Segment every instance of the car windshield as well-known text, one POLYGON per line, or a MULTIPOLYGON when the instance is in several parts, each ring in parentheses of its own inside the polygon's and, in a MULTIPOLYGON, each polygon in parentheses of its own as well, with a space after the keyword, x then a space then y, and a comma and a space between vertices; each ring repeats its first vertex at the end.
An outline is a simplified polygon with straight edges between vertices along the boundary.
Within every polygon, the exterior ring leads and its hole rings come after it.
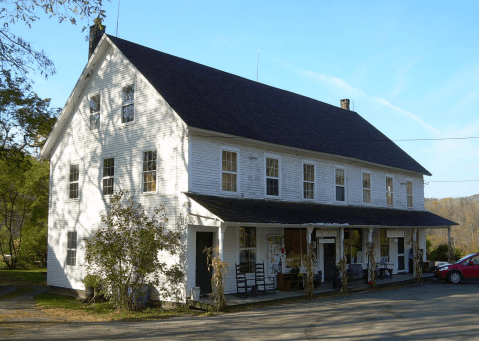
POLYGON ((456 262, 456 264, 460 263, 470 257, 476 254, 474 253, 475 254, 470 254, 466 256, 465 256, 456 262))

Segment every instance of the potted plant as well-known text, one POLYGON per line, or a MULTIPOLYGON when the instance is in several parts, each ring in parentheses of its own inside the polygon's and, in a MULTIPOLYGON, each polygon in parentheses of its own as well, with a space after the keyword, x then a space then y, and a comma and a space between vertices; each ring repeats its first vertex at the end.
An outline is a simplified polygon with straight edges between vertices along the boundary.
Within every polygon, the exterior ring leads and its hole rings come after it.
POLYGON ((89 274, 87 274, 83 280, 83 282, 85 286, 85 294, 87 298, 96 297, 98 296, 100 287, 101 285, 100 278, 97 276, 89 274))

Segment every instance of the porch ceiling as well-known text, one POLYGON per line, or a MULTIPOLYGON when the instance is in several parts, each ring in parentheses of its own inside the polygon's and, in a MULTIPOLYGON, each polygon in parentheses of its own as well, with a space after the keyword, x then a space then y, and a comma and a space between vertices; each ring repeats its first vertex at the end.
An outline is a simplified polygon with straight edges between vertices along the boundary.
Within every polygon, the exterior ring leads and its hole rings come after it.
POLYGON ((360 226, 434 227, 456 225, 456 223, 427 211, 417 211, 366 207, 339 205, 329 205, 313 203, 280 201, 222 197, 203 195, 192 193, 184 193, 189 197, 218 217, 227 222, 243 223, 316 225, 325 224, 346 224, 360 226))

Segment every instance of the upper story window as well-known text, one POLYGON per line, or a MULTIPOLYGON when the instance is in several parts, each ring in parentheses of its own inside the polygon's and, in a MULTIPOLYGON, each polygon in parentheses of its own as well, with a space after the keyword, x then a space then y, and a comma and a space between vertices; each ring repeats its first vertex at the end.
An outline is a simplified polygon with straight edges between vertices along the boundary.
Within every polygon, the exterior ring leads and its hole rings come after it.
POLYGON ((90 112, 90 130, 94 130, 99 129, 100 125, 100 95, 96 95, 91 97, 89 102, 90 112))
POLYGON ((75 231, 73 232, 68 232, 67 237, 67 265, 70 266, 76 266, 76 261, 77 241, 77 232, 75 231))
POLYGON ((156 191, 156 180, 157 158, 157 150, 152 150, 154 151, 149 151, 143 152, 143 168, 142 172, 143 176, 143 192, 152 192, 156 191))
POLYGON ((224 150, 222 152, 222 190, 224 191, 237 192, 237 154, 238 153, 224 150))
POLYGON ((103 195, 109 195, 113 194, 114 188, 114 158, 107 158, 103 160, 103 195))
POLYGON ((303 198, 306 199, 314 199, 314 190, 315 176, 315 172, 314 165, 312 164, 303 164, 303 198))
POLYGON ((124 123, 133 122, 134 120, 134 85, 132 84, 133 85, 128 85, 122 88, 122 115, 121 122, 124 123))
POLYGON ((344 169, 340 169, 338 167, 335 171, 335 175, 336 195, 336 201, 345 201, 345 173, 344 169))
POLYGON ((266 158, 266 195, 275 196, 279 196, 279 159, 273 158, 266 158))
POLYGON ((393 178, 391 177, 386 177, 386 199, 387 205, 392 205, 394 204, 393 195, 393 178))
POLYGON ((407 203, 407 207, 409 208, 413 208, 413 185, 412 181, 406 181, 406 185, 407 203))
POLYGON ((79 165, 77 164, 71 164, 70 166, 69 179, 69 198, 71 199, 75 199, 79 198, 79 165))
POLYGON ((362 174, 363 182, 363 203, 371 203, 371 175, 368 173, 364 173, 362 174))

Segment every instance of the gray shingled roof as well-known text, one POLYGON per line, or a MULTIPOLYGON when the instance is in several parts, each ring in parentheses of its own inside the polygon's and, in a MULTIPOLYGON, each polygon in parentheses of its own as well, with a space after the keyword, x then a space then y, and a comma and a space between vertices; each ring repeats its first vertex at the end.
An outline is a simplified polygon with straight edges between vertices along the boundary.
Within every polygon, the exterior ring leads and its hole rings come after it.
POLYGON ((333 205, 299 202, 290 202, 271 200, 248 199, 211 196, 192 193, 184 193, 205 208, 210 212, 226 222, 251 223, 290 224, 346 224, 360 226, 374 226, 423 227, 446 226, 457 225, 456 223, 427 211, 417 211, 353 206, 333 205))
POLYGON ((424 174, 431 175, 428 171, 383 134, 355 112, 346 110, 303 96, 260 83, 142 46, 125 40, 108 35, 108 37, 163 97, 188 126, 260 141, 291 147, 347 157, 424 174))

